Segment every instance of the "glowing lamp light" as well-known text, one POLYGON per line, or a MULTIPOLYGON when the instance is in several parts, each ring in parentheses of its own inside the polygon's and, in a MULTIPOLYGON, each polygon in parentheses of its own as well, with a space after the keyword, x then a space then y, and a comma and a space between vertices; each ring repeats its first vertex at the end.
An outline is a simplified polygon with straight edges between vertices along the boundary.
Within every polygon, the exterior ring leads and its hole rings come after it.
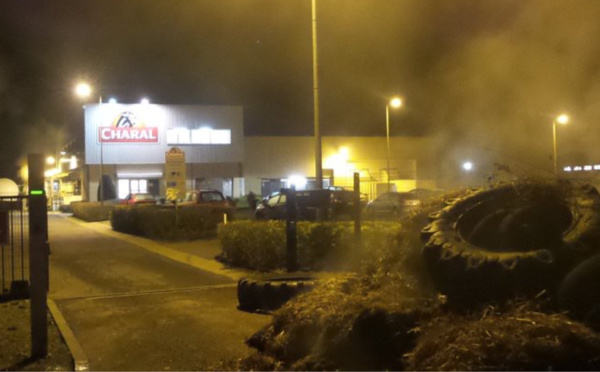
POLYGON ((92 89, 90 85, 82 82, 83 83, 78 83, 75 88, 75 94, 80 97, 84 98, 90 96, 92 91, 92 89))
POLYGON ((148 98, 142 98, 140 102, 145 105, 149 104, 150 102, 148 98))
POLYGON ((390 102, 390 106, 394 108, 398 108, 398 107, 402 106, 403 103, 401 98, 397 97, 393 97, 390 102))
POLYGON ((110 99, 109 97, 108 103, 111 104, 116 104, 117 102, 116 98, 112 97, 110 99))
POLYGON ((306 187, 308 182, 306 178, 302 176, 297 175, 293 175, 293 176, 288 177, 288 183, 290 187, 293 186, 298 190, 305 189, 306 187))
POLYGON ((54 165, 56 163, 56 159, 52 156, 48 156, 46 159, 46 163, 49 165, 54 165))
POLYGON ((556 119, 556 122, 560 124, 567 124, 569 122, 569 118, 568 115, 564 114, 560 114, 556 119))
POLYGON ((473 163, 469 161, 467 161, 462 164, 462 166, 463 170, 467 171, 471 171, 473 168, 473 163))

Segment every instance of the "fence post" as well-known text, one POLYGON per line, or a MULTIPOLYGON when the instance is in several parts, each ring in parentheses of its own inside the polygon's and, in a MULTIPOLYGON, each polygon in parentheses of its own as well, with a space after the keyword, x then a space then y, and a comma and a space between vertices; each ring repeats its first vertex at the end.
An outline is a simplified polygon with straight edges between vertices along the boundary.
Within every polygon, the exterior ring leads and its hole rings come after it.
POLYGON ((288 272, 292 272, 297 270, 297 213, 295 199, 295 187, 284 191, 286 195, 286 210, 287 214, 286 219, 286 263, 288 272))
POLYGON ((47 293, 49 286, 49 250, 47 222, 47 205, 44 187, 44 156, 40 154, 28 154, 29 186, 29 222, 30 244, 29 248, 30 260, 30 296, 31 318, 31 357, 40 358, 47 356, 47 342, 48 338, 47 323, 47 293))
POLYGON ((354 194, 355 192, 354 199, 354 230, 356 238, 360 240, 361 232, 361 216, 360 193, 360 175, 358 172, 354 172, 354 194))

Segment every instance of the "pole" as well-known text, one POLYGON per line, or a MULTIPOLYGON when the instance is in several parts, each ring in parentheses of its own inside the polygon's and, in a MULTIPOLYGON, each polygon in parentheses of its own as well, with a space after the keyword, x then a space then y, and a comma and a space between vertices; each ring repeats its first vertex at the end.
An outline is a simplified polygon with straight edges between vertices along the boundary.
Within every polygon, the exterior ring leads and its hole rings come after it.
POLYGON ((556 129, 556 123, 557 122, 553 121, 553 152, 554 168, 554 172, 555 176, 558 176, 558 172, 557 153, 557 148, 556 129))
POLYGON ((314 103, 314 126, 315 148, 315 164, 316 186, 317 190, 323 188, 322 156, 321 141, 319 118, 319 102, 318 71, 317 38, 317 23, 316 4, 316 0, 312 0, 311 4, 312 18, 312 37, 313 59, 313 81, 314 103))
POLYGON ((28 179, 29 187, 29 254, 30 276, 30 295, 31 343, 31 357, 36 358, 41 358, 47 355, 48 345, 47 312, 47 293, 49 286, 49 250, 47 220, 47 203, 44 188, 44 157, 40 154, 28 154, 28 161, 29 175, 28 179))
MULTIPOLYGON (((102 134, 100 134, 100 186, 99 184, 100 190, 100 201, 102 207, 104 205, 103 180, 104 171, 103 170, 103 145, 102 134)), ((99 108, 101 108, 102 102, 102 96, 99 96, 99 108)), ((102 125, 100 122, 100 126, 102 125)))
POLYGON ((297 213, 295 201, 295 188, 293 187, 289 189, 285 189, 286 201, 286 209, 287 213, 286 220, 286 266, 288 272, 293 272, 298 269, 297 258, 297 213))
POLYGON ((390 139, 389 118, 389 105, 386 105, 386 130, 387 152, 387 187, 389 193, 391 191, 390 174, 390 139))
POLYGON ((354 172, 353 176, 354 190, 355 195, 354 196, 354 231, 356 239, 360 239, 361 231, 361 216, 360 193, 360 173, 354 172))

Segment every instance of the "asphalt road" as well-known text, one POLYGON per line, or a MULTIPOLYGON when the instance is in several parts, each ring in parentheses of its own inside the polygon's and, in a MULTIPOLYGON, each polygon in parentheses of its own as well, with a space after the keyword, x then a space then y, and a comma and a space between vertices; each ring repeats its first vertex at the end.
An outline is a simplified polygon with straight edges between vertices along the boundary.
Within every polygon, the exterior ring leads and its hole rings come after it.
POLYGON ((49 231, 51 247, 49 297, 55 301, 87 356, 92 370, 203 370, 223 359, 238 358, 250 352, 242 341, 270 321, 270 316, 245 313, 236 309, 237 303, 235 281, 231 278, 204 271, 169 259, 118 238, 107 236, 58 215, 50 215, 49 220, 49 231))

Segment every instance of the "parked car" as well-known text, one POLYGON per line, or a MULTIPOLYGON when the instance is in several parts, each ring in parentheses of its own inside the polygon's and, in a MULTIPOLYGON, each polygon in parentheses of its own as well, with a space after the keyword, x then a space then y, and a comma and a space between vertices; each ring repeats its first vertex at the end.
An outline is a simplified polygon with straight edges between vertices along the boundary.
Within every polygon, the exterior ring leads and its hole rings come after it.
MULTIPOLYGON (((360 193, 359 198, 361 206, 361 207, 365 207, 367 205, 368 201, 368 194, 364 193, 360 193)), ((354 190, 353 189, 348 187, 334 186, 330 186, 326 188, 329 190, 348 191, 353 192, 354 190)))
POLYGON ((132 205, 147 204, 156 204, 157 202, 156 198, 151 194, 147 193, 130 193, 122 200, 121 200, 120 204, 132 205))
POLYGON ((187 190, 185 198, 178 204, 183 206, 188 205, 206 205, 215 206, 230 207, 230 204, 220 191, 216 190, 208 189, 204 189, 202 190, 187 190))
POLYGON ((255 216, 258 219, 272 220, 285 219, 287 216, 287 208, 286 204, 288 193, 293 192, 296 201, 297 219, 302 220, 330 219, 347 217, 351 217, 354 212, 354 192, 346 190, 334 190, 326 189, 293 191, 284 189, 269 195, 256 207, 255 216))
POLYGON ((400 217, 407 214, 409 212, 418 208, 422 202, 417 193, 405 192, 388 192, 381 195, 367 204, 366 209, 367 214, 371 217, 400 217))

